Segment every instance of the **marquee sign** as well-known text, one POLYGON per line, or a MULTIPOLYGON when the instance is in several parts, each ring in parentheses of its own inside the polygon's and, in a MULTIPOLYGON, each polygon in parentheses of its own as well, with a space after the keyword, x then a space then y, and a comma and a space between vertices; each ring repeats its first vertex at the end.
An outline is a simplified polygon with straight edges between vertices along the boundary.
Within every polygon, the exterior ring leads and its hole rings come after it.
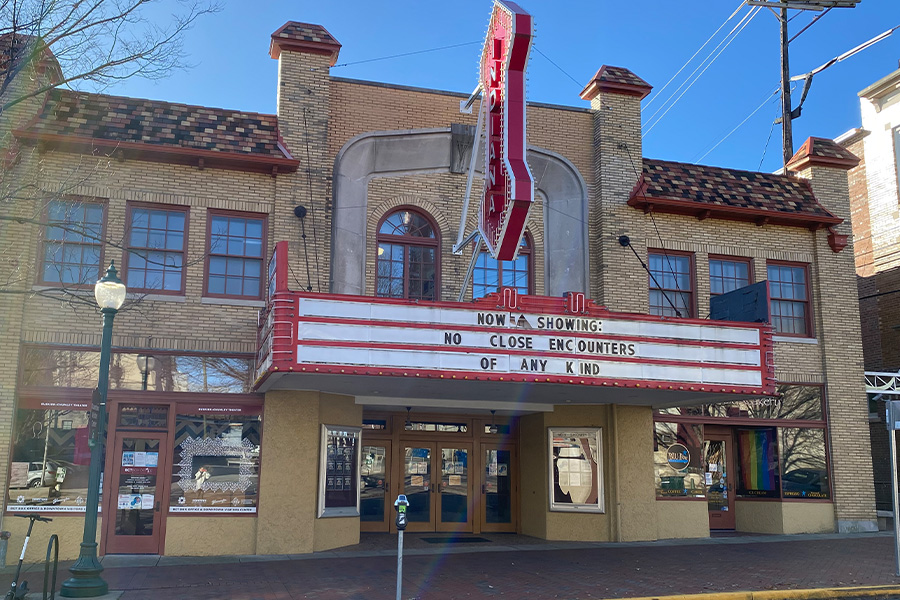
POLYGON ((485 178, 484 193, 479 212, 479 231, 484 242, 492 256, 499 260, 514 260, 518 252, 519 243, 533 198, 533 180, 526 159, 525 118, 525 71, 533 35, 533 21, 531 15, 514 3, 503 0, 495 0, 494 6, 481 58, 480 82, 483 90, 485 127, 485 178))
POLYGON ((302 387, 302 374, 339 375, 345 381, 354 376, 404 377, 467 381, 518 382, 639 388, 678 391, 771 395, 775 392, 772 331, 769 325, 694 319, 674 319, 650 315, 609 312, 577 292, 562 298, 518 295, 512 287, 470 303, 448 302, 411 302, 406 300, 287 291, 281 283, 260 330, 266 333, 259 349, 257 389, 272 375, 292 373, 302 387))

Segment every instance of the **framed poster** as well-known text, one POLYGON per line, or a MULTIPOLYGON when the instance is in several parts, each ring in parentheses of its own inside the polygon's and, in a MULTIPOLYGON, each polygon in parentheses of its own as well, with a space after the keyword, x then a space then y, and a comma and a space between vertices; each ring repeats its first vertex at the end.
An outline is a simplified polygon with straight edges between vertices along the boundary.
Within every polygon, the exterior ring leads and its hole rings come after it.
POLYGON ((601 430, 597 428, 558 427, 548 428, 550 484, 549 495, 551 511, 584 512, 605 512, 603 498, 601 439, 601 430))
POLYGON ((355 427, 322 425, 322 433, 320 451, 318 517, 336 517, 359 516, 360 496, 359 484, 360 480, 359 472, 361 427, 355 427))

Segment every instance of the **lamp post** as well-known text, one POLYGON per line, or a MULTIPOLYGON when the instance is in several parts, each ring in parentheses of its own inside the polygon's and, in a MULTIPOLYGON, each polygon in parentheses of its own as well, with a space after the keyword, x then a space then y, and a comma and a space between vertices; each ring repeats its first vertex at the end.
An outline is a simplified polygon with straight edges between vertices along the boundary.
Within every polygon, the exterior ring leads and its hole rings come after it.
POLYGON ((142 377, 142 391, 147 391, 148 375, 150 371, 155 369, 155 356, 144 354, 138 354, 136 361, 142 377))
POLYGON ((106 426, 106 409, 113 319, 124 302, 126 295, 126 286, 117 276, 117 272, 112 261, 106 273, 96 284, 94 289, 95 297, 103 316, 103 324, 98 384, 95 399, 99 405, 96 410, 97 418, 90 436, 91 456, 83 537, 79 557, 70 570, 72 576, 61 585, 61 596, 83 598, 103 596, 108 592, 108 585, 101 576, 103 568, 99 562, 96 541, 103 443, 106 426))

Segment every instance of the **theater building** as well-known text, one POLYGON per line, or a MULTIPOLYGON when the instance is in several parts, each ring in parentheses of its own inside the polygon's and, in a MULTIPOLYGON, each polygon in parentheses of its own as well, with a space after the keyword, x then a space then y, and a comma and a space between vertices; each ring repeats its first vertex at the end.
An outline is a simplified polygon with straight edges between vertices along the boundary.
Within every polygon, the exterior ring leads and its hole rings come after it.
MULTIPOLYGON (((88 470, 87 412, 98 373, 100 322, 90 289, 112 259, 129 289, 128 302, 115 319, 99 539, 102 554, 216 555, 309 553, 357 543, 362 532, 394 532, 392 500, 402 493, 410 499, 409 532, 511 532, 551 540, 631 541, 710 536, 711 531, 786 533, 873 530, 875 513, 846 177, 857 158, 829 140, 808 139, 782 176, 645 158, 642 153, 640 103, 652 88, 626 68, 602 66, 570 106, 527 103, 523 141, 534 192, 513 259, 499 261, 464 236, 476 229, 485 170, 478 109, 461 113, 466 94, 344 79, 329 74, 342 45, 322 26, 289 21, 271 36, 269 52, 279 65, 275 116, 57 89, 19 107, 4 132, 6 171, 23 189, 3 207, 1 279, 21 293, 0 294, 0 415, 0 467, 7 477, 3 527, 20 538, 24 521, 8 515, 39 510, 59 518, 35 535, 33 560, 50 530, 60 534, 62 558, 74 557, 81 539, 88 470), (710 319, 715 296, 767 280, 770 323, 710 319), (475 165, 472 208, 463 213, 470 163, 475 165)), ((59 75, 52 56, 43 56, 20 85, 59 75)))

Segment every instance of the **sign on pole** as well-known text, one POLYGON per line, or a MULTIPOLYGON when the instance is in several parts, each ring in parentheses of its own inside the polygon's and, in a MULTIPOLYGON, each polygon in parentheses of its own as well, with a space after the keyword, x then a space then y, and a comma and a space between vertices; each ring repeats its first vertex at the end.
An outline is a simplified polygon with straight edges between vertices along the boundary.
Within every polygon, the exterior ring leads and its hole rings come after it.
POLYGON ((532 176, 526 160, 525 69, 528 60, 533 34, 533 20, 530 14, 514 3, 503 0, 495 0, 481 59, 481 84, 485 100, 482 104, 485 112, 485 180, 484 193, 479 212, 479 231, 491 255, 498 260, 514 260, 518 253, 519 243, 534 196, 532 176))

